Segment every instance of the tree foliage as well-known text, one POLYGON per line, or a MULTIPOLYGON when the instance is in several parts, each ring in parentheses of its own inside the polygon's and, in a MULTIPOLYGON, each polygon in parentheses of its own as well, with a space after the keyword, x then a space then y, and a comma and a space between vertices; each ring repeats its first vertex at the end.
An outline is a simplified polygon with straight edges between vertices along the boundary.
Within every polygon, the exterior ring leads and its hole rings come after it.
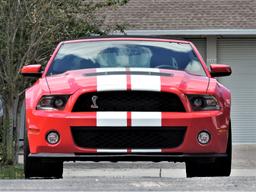
MULTIPOLYGON (((31 63, 38 63, 45 64, 48 59, 53 49, 60 40, 73 39, 89 36, 93 34, 103 35, 114 29, 106 29, 102 31, 103 18, 96 14, 98 10, 107 6, 118 6, 126 3, 126 0, 89 1, 77 0, 0 0, 0 94, 3 99, 5 115, 5 120, 6 126, 2 128, 2 134, 5 138, 3 139, 4 145, 3 151, 5 155, 1 162, 8 163, 12 163, 14 155, 15 137, 17 131, 15 121, 16 115, 20 105, 20 97, 27 84, 19 73, 22 66, 31 63)), ((120 28, 120 25, 116 27, 120 28)))

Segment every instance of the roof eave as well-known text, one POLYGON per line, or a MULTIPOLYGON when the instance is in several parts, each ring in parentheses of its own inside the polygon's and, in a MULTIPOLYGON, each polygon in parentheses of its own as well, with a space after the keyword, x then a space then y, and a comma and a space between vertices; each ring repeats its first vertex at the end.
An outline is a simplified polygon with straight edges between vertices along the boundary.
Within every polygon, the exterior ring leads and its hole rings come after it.
POLYGON ((196 35, 194 36, 201 35, 230 35, 249 36, 255 36, 256 34, 256 29, 191 29, 187 29, 185 30, 125 30, 125 32, 124 33, 118 32, 114 32, 111 34, 116 35, 120 35, 126 33, 124 34, 131 35, 178 35, 187 36, 196 35))

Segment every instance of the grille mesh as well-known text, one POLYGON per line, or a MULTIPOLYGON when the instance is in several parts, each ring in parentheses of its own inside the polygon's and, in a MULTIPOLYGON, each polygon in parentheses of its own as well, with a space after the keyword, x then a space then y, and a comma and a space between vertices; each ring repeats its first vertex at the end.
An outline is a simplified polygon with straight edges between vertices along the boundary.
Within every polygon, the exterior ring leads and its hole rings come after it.
POLYGON ((146 149, 167 148, 171 148, 179 146, 183 141, 186 129, 186 127, 128 127, 100 127, 71 127, 73 138, 77 146, 85 148, 122 149, 131 148, 136 149, 146 149))
POLYGON ((149 111, 170 112, 184 112, 185 110, 183 105, 181 101, 177 95, 171 93, 163 92, 141 91, 109 91, 105 92, 99 92, 87 93, 80 96, 74 106, 72 111, 75 112, 98 111, 149 111), (93 103, 92 99, 94 96, 98 96, 95 103, 99 108, 92 108, 93 103))

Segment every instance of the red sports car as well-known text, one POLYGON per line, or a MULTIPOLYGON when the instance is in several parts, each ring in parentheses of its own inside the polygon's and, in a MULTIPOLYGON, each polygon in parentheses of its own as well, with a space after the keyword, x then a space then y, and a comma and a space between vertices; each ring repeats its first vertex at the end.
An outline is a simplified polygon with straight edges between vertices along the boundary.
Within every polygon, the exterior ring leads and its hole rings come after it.
POLYGON ((231 132, 230 109, 231 100, 230 91, 217 81, 214 77, 231 75, 231 69, 228 65, 212 64, 209 70, 195 46, 191 42, 176 40, 152 38, 118 37, 109 37, 105 38, 93 38, 60 42, 44 70, 41 69, 41 65, 28 65, 23 67, 21 71, 23 75, 39 77, 35 84, 26 90, 25 102, 26 114, 26 123, 24 147, 24 163, 25 177, 61 178, 63 171, 63 161, 131 161, 173 161, 186 163, 186 172, 188 177, 201 176, 229 176, 231 169, 231 132))

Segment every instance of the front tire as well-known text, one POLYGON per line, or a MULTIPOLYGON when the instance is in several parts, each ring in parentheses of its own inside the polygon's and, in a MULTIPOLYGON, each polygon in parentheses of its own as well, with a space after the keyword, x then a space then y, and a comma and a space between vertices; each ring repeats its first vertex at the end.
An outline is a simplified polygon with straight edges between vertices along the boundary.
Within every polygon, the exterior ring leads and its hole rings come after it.
POLYGON ((225 157, 216 158, 214 162, 203 162, 203 160, 191 160, 186 162, 186 171, 187 177, 209 177, 226 176, 230 176, 231 171, 232 157, 232 141, 231 128, 231 124, 229 130, 229 135, 227 149, 227 156, 225 157))
POLYGON ((56 179, 62 178, 63 170, 63 162, 59 160, 51 160, 51 161, 46 159, 36 158, 29 157, 30 152, 27 134, 26 127, 25 125, 24 130, 24 144, 23 148, 24 152, 24 174, 26 179, 33 178, 58 178, 56 179))

